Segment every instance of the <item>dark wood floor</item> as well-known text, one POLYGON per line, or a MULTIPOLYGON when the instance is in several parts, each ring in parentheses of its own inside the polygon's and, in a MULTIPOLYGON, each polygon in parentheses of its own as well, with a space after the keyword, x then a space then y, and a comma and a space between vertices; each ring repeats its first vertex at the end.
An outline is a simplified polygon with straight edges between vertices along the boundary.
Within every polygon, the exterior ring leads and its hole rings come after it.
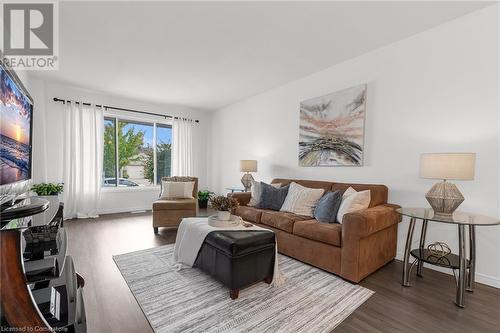
MULTIPOLYGON (((361 285, 377 292, 337 328, 336 332, 500 332, 500 290, 483 285, 478 284, 475 292, 466 294, 466 309, 459 309, 453 303, 455 294, 453 277, 442 273, 425 269, 423 278, 412 277, 413 287, 405 288, 400 285, 401 271, 401 262, 394 261, 364 280, 361 285)), ((88 329, 89 333, 132 332, 153 332, 113 261, 112 255, 130 252, 175 242, 175 230, 161 229, 159 235, 153 235, 150 213, 132 214, 127 213, 103 216, 95 220, 75 220, 64 222, 69 238, 68 254, 73 256, 77 271, 85 277, 85 297, 88 329)))

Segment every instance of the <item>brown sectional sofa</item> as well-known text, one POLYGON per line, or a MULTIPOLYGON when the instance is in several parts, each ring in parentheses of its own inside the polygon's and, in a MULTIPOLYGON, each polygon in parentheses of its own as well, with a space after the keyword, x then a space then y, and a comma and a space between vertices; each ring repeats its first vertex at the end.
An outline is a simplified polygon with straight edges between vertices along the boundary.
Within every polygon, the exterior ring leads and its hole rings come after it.
POLYGON ((333 182, 285 179, 275 179, 271 182, 286 185, 293 181, 303 186, 314 188, 322 188, 326 191, 343 191, 352 186, 356 191, 371 190, 371 200, 369 208, 344 215, 343 224, 333 223, 321 223, 311 217, 298 215, 291 213, 260 209, 246 206, 250 199, 250 192, 228 194, 238 200, 240 205, 234 213, 240 216, 245 220, 273 230, 276 234, 279 252, 338 275, 345 279, 356 283, 395 258, 396 253, 397 235, 397 226, 402 217, 395 211, 399 206, 387 203, 388 191, 387 187, 382 185, 338 183, 333 182))

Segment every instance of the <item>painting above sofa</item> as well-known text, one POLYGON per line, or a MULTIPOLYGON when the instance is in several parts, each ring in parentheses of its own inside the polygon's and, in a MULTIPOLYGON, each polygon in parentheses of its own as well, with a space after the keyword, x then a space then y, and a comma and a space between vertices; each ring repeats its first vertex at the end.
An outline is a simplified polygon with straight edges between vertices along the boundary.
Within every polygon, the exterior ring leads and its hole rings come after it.
POLYGON ((367 85, 363 84, 326 95, 306 100, 300 103, 300 126, 299 149, 299 166, 309 167, 314 166, 363 166, 364 134, 364 123, 366 107, 366 95, 367 85))

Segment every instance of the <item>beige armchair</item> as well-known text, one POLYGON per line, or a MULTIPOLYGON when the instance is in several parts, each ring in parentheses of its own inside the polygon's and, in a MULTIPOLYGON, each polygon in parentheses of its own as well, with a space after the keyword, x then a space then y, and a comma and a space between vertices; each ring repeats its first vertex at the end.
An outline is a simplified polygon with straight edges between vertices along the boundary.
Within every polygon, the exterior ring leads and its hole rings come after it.
POLYGON ((185 199, 164 199, 160 198, 153 203, 153 223, 154 233, 158 234, 158 227, 178 227, 182 219, 188 217, 196 217, 197 213, 198 178, 194 177, 183 177, 175 176, 173 177, 163 177, 161 181, 186 182, 195 182, 193 189, 193 198, 185 199))

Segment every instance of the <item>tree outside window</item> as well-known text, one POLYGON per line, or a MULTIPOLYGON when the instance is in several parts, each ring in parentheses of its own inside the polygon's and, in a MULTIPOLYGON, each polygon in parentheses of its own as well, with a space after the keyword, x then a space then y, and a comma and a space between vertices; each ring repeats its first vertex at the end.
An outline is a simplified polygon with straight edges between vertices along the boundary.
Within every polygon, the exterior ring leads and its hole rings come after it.
POLYGON ((146 123, 121 120, 114 118, 105 118, 104 141, 103 182, 103 187, 121 187, 148 186, 159 184, 161 177, 166 176, 170 176, 171 164, 171 139, 172 135, 171 126, 157 123, 146 123), (156 183, 154 178, 156 165, 157 171, 157 176, 156 183), (157 157, 155 165, 155 143, 157 157), (156 141, 154 139, 155 127, 156 129, 156 141))

